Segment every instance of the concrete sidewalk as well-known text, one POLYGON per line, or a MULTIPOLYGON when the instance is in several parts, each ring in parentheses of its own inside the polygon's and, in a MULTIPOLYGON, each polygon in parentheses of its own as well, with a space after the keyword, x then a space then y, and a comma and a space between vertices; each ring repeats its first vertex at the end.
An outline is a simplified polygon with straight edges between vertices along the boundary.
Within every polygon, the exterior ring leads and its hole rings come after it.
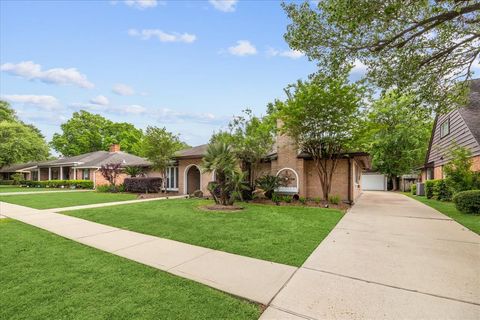
POLYGON ((437 211, 417 201, 400 194, 381 192, 365 192, 357 203, 307 260, 275 298, 260 319, 390 319, 480 319, 480 237, 474 233, 437 211))
MULTIPOLYGON (((298 268, 294 267, 228 253, 134 232, 92 222, 85 220, 56 213, 51 210, 38 210, 21 206, 0 202, 0 215, 15 219, 89 246, 148 265, 173 274, 199 282, 237 296, 267 305, 298 268)), ((121 205, 128 202, 122 200, 121 205)))
POLYGON ((58 189, 60 190, 48 191, 32 191, 12 192, 0 192, 0 196, 22 195, 40 194, 51 193, 62 193, 81 192, 92 192, 95 190, 89 190, 91 189, 85 190, 83 189, 79 190, 66 190, 58 189))

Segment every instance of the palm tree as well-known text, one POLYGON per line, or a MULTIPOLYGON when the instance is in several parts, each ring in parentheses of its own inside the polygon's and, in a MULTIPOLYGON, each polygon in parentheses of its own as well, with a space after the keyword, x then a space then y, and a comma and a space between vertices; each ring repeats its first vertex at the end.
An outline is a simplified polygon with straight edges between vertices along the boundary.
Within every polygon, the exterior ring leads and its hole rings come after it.
POLYGON ((224 142, 218 141, 210 144, 207 149, 206 154, 203 159, 202 170, 204 172, 215 172, 216 176, 216 181, 209 186, 209 190, 216 203, 223 205, 232 205, 231 196, 232 191, 230 182, 236 173, 237 161, 229 145, 224 142))

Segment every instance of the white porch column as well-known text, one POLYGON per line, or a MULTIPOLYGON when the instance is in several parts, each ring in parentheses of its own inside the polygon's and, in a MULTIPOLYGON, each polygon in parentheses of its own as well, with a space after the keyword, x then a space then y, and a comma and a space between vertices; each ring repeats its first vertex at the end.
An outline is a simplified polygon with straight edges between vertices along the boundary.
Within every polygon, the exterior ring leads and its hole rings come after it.
POLYGON ((73 179, 76 180, 77 180, 77 170, 74 166, 73 168, 73 179))
POLYGON ((60 180, 63 180, 63 168, 64 167, 60 166, 60 180))
POLYGON ((41 180, 40 176, 41 174, 41 170, 39 167, 38 171, 38 175, 37 180, 40 181, 41 180))
POLYGON ((48 180, 51 180, 51 167, 49 167, 48 170, 48 180))

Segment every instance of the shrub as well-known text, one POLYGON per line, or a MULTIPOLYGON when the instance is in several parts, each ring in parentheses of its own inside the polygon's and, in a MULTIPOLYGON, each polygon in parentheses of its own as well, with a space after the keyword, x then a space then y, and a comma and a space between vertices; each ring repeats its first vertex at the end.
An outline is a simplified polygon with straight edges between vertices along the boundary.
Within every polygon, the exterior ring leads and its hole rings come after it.
POLYGON ((455 205, 458 210, 464 213, 471 214, 480 214, 480 190, 470 190, 468 191, 463 191, 458 193, 453 197, 453 201, 455 205))
POLYGON ((282 197, 275 193, 273 193, 271 200, 277 204, 282 200, 282 197))
POLYGON ((314 197, 313 200, 316 204, 320 204, 322 200, 322 198, 320 197, 314 197))
POLYGON ((435 181, 433 185, 433 198, 442 201, 450 201, 452 197, 452 193, 451 190, 444 179, 435 180, 435 181))
POLYGON ((110 185, 98 185, 96 188, 96 192, 104 193, 111 192, 113 191, 113 187, 110 185))
POLYGON ((339 204, 341 199, 339 195, 331 195, 329 198, 329 202, 333 204, 337 205, 339 204))
POLYGON ((449 154, 452 159, 445 165, 444 169, 446 176, 446 180, 449 187, 454 193, 473 189, 474 179, 474 174, 471 170, 472 162, 472 155, 469 149, 459 146, 455 145, 449 150, 449 154))
POLYGON ((256 183, 260 189, 261 188, 265 193, 265 195, 268 199, 272 199, 272 197, 275 191, 279 186, 280 182, 280 178, 278 176, 268 175, 264 175, 256 180, 256 183))
POLYGON ((162 185, 162 178, 158 177, 151 177, 141 178, 135 177, 137 178, 125 178, 124 183, 125 187, 125 191, 130 192, 146 192, 144 193, 153 192, 157 193, 160 192, 162 185))
POLYGON ((141 167, 135 166, 128 166, 126 167, 125 167, 124 171, 133 178, 137 176, 139 176, 143 175, 144 171, 145 170, 141 167))
POLYGON ((282 201, 286 203, 291 203, 293 199, 293 197, 288 195, 284 195, 282 198, 282 201))
POLYGON ((14 180, 0 180, 0 185, 12 185, 14 184, 14 180))
POLYGON ((191 197, 198 198, 203 198, 203 192, 200 190, 195 190, 191 195, 191 197))
POLYGON ((15 185, 19 185, 22 183, 20 182, 24 180, 24 178, 23 174, 19 173, 16 173, 12 175, 13 183, 15 185))
POLYGON ((307 200, 307 198, 305 197, 299 197, 299 202, 303 204, 306 204, 307 200))
POLYGON ((416 195, 416 184, 412 184, 411 186, 411 190, 410 191, 412 195, 416 195))
POLYGON ((29 187, 46 188, 62 188, 60 187, 69 188, 93 189, 93 181, 89 180, 58 180, 38 181, 27 180, 20 183, 29 187))
POLYGON ((433 188, 436 180, 427 180, 425 183, 425 194, 428 199, 431 199, 433 196, 433 188))

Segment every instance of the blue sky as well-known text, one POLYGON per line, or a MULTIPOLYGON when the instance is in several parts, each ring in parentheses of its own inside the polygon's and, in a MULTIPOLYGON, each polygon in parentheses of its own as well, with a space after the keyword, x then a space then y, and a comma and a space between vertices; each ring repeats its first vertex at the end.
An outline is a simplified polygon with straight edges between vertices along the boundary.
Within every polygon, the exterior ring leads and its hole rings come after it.
POLYGON ((298 52, 290 50, 283 37, 288 21, 278 1, 129 1, 31 1, 0 1, 0 96, 9 100, 22 119, 39 127, 49 140, 74 111, 84 109, 101 114, 111 120, 130 122, 143 129, 148 125, 163 126, 182 137, 187 143, 194 145, 207 142, 212 132, 226 125, 231 117, 248 107, 258 114, 263 114, 267 103, 282 97, 285 86, 315 71, 315 63, 309 61, 298 52))

